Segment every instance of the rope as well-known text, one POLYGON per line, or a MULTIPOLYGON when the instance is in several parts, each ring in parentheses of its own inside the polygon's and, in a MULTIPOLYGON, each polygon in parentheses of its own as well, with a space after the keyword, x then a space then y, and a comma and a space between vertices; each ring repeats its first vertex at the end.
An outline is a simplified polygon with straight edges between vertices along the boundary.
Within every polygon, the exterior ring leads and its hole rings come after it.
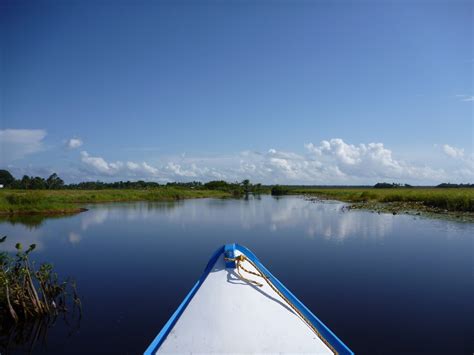
POLYGON ((246 257, 242 254, 234 258, 224 258, 225 261, 231 261, 236 262, 236 266, 237 272, 240 278, 245 281, 249 283, 253 284, 259 287, 263 286, 264 285, 256 281, 249 279, 245 277, 241 274, 240 269, 250 274, 260 277, 262 277, 261 274, 252 271, 245 268, 242 264, 246 259, 246 257))
POLYGON ((271 281, 259 268, 253 261, 248 259, 245 255, 241 254, 234 258, 230 258, 224 257, 224 261, 236 262, 236 266, 237 272, 241 279, 247 282, 255 285, 259 287, 264 285, 254 280, 249 279, 241 275, 240 269, 250 274, 263 278, 273 291, 277 293, 281 298, 285 300, 288 305, 292 308, 294 312, 298 314, 312 330, 323 342, 335 355, 338 355, 338 353, 332 346, 320 333, 315 327, 288 298, 284 295, 275 287, 271 281), (249 262, 258 272, 258 273, 252 271, 245 268, 242 264, 245 261, 249 262))

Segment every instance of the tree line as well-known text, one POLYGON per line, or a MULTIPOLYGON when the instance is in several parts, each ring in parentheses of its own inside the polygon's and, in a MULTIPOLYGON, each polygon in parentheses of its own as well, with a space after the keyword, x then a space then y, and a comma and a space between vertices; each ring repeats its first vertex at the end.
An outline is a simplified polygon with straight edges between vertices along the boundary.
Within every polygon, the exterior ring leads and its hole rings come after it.
POLYGON ((438 185, 435 187, 444 188, 474 188, 474 184, 459 184, 447 183, 443 183, 438 185))
MULTIPOLYGON (((67 184, 55 173, 46 178, 35 176, 24 175, 21 179, 16 179, 8 170, 0 170, 0 183, 4 188, 32 190, 51 189, 95 190, 108 189, 143 189, 156 188, 161 186, 165 186, 181 188, 202 189, 226 191, 236 195, 241 195, 251 193, 261 193, 270 192, 274 195, 283 195, 288 193, 290 185, 282 185, 266 186, 259 183, 253 184, 247 179, 240 182, 236 182, 230 183, 223 180, 217 180, 204 183, 199 181, 185 182, 169 182, 165 184, 160 184, 156 182, 139 180, 137 181, 121 181, 113 182, 91 181, 67 184)), ((403 187, 407 188, 414 187, 408 184, 402 184, 381 182, 374 185, 373 188, 398 188, 403 187)), ((434 187, 443 188, 474 188, 474 184, 464 184, 442 183, 434 187)))
MULTIPOLYGON (((383 183, 378 183, 373 186, 375 188, 398 188, 403 187, 408 188, 414 186, 407 184, 403 184, 391 183, 381 182, 383 183)), ((446 183, 442 183, 433 187, 440 188, 474 188, 474 184, 460 184, 446 183)))
POLYGON ((236 195, 241 195, 249 193, 262 193, 267 189, 260 184, 253 184, 247 179, 240 182, 230 183, 222 180, 203 183, 199 181, 185 182, 169 182, 165 184, 161 184, 154 182, 140 180, 136 181, 121 181, 113 182, 91 181, 67 184, 55 173, 52 174, 47 178, 36 176, 29 176, 25 175, 20 179, 16 179, 8 170, 0 170, 0 184, 5 188, 31 190, 54 189, 91 190, 114 189, 144 189, 155 188, 163 186, 182 188, 202 189, 226 191, 236 195))
POLYGON ((51 174, 47 179, 37 176, 34 177, 25 175, 20 179, 16 179, 12 176, 10 172, 6 170, 0 170, 0 185, 7 188, 18 189, 60 189, 65 186, 64 181, 55 173, 51 174))

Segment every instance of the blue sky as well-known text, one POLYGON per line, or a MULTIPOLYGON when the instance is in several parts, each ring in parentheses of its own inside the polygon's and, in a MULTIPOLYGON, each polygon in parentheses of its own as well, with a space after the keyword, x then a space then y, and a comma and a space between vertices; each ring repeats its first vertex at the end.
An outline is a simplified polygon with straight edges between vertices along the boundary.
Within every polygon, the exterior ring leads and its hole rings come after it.
POLYGON ((265 183, 371 183, 383 180, 427 184, 445 181, 474 182, 473 145, 473 63, 473 2, 451 0, 447 1, 34 1, 4 1, 0 4, 1 56, 0 165, 17 175, 59 173, 67 181, 137 179, 164 181, 176 180, 249 179, 265 183))

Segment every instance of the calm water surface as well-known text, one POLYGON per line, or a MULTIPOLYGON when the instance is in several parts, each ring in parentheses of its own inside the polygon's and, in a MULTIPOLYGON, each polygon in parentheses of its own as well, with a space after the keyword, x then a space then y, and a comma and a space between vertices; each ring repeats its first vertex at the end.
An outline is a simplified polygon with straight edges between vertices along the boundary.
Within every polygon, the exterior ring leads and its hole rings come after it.
MULTIPOLYGON (((440 354, 473 354, 473 249, 474 225, 402 215, 379 214, 361 211, 343 212, 340 203, 313 203, 298 197, 275 198, 264 196, 246 200, 190 200, 173 203, 135 203, 92 205, 89 211, 71 217, 29 221, 25 224, 3 221, 0 225, 0 234, 9 236, 8 243, 1 246, 13 252, 15 243, 37 244, 35 260, 52 262, 61 275, 75 277, 82 300, 84 313, 79 324, 59 321, 48 330, 46 338, 37 342, 32 354, 141 354, 196 281, 214 250, 224 243, 237 242, 252 249, 262 262, 352 349, 359 354, 421 353, 440 354)), ((28 346, 10 348, 8 353, 24 353, 28 346)))

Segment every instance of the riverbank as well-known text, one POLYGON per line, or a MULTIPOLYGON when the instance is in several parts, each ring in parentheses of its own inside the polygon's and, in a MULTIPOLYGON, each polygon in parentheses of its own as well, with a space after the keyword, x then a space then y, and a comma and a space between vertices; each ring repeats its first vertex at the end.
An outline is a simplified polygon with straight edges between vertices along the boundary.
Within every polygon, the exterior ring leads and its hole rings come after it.
POLYGON ((310 199, 326 199, 337 200, 351 203, 349 208, 354 209, 365 209, 377 212, 400 214, 404 213, 417 215, 422 214, 434 217, 440 216, 469 221, 474 221, 474 189, 432 188, 394 188, 384 189, 362 188, 290 188, 289 194, 300 194, 306 196, 310 199))
POLYGON ((118 202, 151 201, 169 201, 194 198, 219 198, 232 197, 229 192, 214 190, 168 187, 160 187, 151 189, 117 189, 95 190, 0 190, 0 215, 23 215, 46 214, 50 215, 73 214, 86 210, 80 205, 91 203, 118 202))
MULTIPOLYGON (((474 189, 462 188, 390 188, 386 189, 364 188, 349 188, 299 187, 285 186, 286 194, 295 195, 303 195, 310 199, 324 199, 337 200, 350 203, 349 209, 365 209, 378 212, 399 214, 403 213, 428 215, 433 216, 444 216, 457 219, 474 221, 474 189)), ((233 196, 232 192, 226 191, 186 187, 163 187, 144 189, 63 190, 0 190, 0 215, 7 216, 36 215, 62 215, 78 213, 85 210, 82 205, 92 203, 152 201, 169 201, 194 198, 224 198, 233 196)))

